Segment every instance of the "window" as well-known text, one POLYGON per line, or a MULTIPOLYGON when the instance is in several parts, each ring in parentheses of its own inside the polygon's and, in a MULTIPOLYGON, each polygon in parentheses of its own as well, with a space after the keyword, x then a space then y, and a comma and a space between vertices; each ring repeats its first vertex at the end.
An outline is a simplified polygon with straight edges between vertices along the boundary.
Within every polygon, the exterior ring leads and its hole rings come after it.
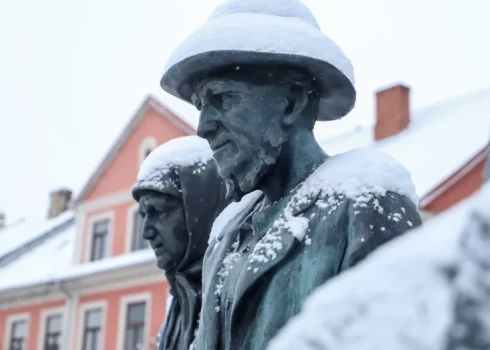
POLYGON ((48 317, 47 316, 46 325, 46 330, 44 340, 44 350, 58 350, 62 347, 60 345, 61 341, 62 315, 53 315, 48 317))
POLYGON ((26 349, 27 327, 27 320, 19 320, 21 321, 16 321, 12 323, 11 328, 11 332, 9 350, 22 350, 26 349))
POLYGON ((105 219, 97 221, 93 224, 92 231, 92 243, 90 261, 96 261, 105 258, 107 249, 107 245, 109 230, 109 219, 105 219))
POLYGON ((139 147, 138 168, 141 164, 146 158, 157 146, 157 141, 155 137, 149 136, 142 141, 139 147))
POLYGON ((124 350, 138 350, 143 348, 144 344, 144 330, 145 326, 146 304, 145 302, 139 302, 127 305, 127 313, 125 331, 124 350))
POLYGON ((151 152, 154 150, 152 149, 146 149, 144 152, 144 158, 146 159, 151 152))
POLYGON ((102 350, 101 337, 102 315, 102 309, 92 309, 85 312, 85 319, 83 335, 83 339, 82 350, 102 350))
POLYGON ((133 215, 132 227, 131 246, 131 251, 135 251, 147 248, 149 246, 148 241, 143 238, 143 228, 144 220, 139 213, 138 210, 134 210, 132 215, 133 215))

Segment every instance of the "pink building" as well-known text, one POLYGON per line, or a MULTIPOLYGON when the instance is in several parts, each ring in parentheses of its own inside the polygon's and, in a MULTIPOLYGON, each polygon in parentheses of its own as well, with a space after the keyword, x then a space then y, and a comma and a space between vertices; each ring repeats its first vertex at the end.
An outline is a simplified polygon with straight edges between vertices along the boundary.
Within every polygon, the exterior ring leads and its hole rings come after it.
MULTIPOLYGON (((0 349, 31 350, 80 349, 88 350, 105 349, 153 349, 158 331, 164 318, 168 287, 163 272, 156 267, 153 253, 142 239, 139 229, 142 223, 130 191, 135 181, 139 166, 148 153, 158 145, 177 137, 194 134, 194 129, 153 98, 148 97, 115 143, 74 202, 73 210, 66 211, 45 222, 21 222, 2 229, 0 235, 0 349)), ((67 208, 70 192, 58 190, 52 197, 53 216, 67 208)))
MULTIPOLYGON (((139 228, 141 224, 130 190, 135 181, 140 163, 152 149, 170 139, 194 133, 194 129, 153 98, 148 96, 76 199, 70 210, 66 210, 72 194, 64 189, 52 193, 51 219, 41 222, 24 221, 2 228, 4 219, 0 216, 0 350, 115 350, 154 349, 156 335, 164 318, 168 289, 164 274, 156 267, 153 253, 140 237, 139 228)), ((410 171, 421 199, 420 208, 426 218, 443 211, 475 192, 482 184, 488 144, 490 89, 485 90, 416 111, 410 109, 409 88, 398 85, 376 93, 377 110, 375 126, 361 127, 338 137, 319 140, 328 153, 335 154, 359 147, 377 147, 401 161, 410 171)))

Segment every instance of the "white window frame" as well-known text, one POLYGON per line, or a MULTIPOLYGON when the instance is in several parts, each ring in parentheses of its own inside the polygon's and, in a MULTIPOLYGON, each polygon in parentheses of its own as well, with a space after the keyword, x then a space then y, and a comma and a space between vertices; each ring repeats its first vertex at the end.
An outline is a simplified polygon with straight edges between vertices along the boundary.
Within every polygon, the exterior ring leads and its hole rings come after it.
POLYGON ((6 317, 5 326, 3 346, 4 349, 9 349, 12 327, 15 322, 22 321, 26 321, 26 328, 25 349, 28 349, 28 344, 30 332, 30 313, 19 313, 17 314, 12 314, 6 317))
POLYGON ((65 332, 64 325, 66 324, 65 319, 65 306, 60 306, 62 307, 50 308, 42 309, 40 315, 40 323, 38 341, 38 350, 44 350, 44 344, 45 336, 47 325, 47 319, 52 316, 58 315, 62 315, 61 330, 61 335, 60 342, 62 346, 65 332))
POLYGON ((93 240, 93 227, 95 222, 107 219, 109 220, 107 242, 106 251, 106 255, 104 259, 112 256, 113 234, 114 230, 115 212, 113 210, 89 216, 87 228, 88 237, 86 249, 84 262, 87 263, 100 261, 101 260, 91 261, 92 246, 93 240))
POLYGON ((87 311, 94 309, 101 309, 102 317, 101 328, 100 345, 100 349, 104 349, 105 343, 105 336, 107 320, 107 312, 108 304, 107 300, 98 300, 100 301, 81 303, 79 309, 77 323, 78 321, 77 344, 76 350, 82 350, 84 334, 85 326, 85 315, 87 311))
POLYGON ((147 348, 149 343, 151 326, 151 309, 152 296, 151 292, 145 292, 141 293, 133 294, 123 296, 120 298, 118 328, 117 350, 124 350, 124 344, 126 327, 127 309, 128 305, 141 302, 145 302, 145 314, 144 341, 144 347, 142 348, 147 348))
POLYGON ((137 203, 130 206, 127 211, 126 229, 125 246, 125 252, 127 253, 131 252, 132 244, 133 233, 134 219, 134 214, 138 212, 139 206, 138 202, 137 203))
POLYGON ((142 163, 145 159, 145 154, 149 149, 154 150, 158 145, 156 138, 152 136, 148 136, 140 143, 139 147, 138 168, 142 163))

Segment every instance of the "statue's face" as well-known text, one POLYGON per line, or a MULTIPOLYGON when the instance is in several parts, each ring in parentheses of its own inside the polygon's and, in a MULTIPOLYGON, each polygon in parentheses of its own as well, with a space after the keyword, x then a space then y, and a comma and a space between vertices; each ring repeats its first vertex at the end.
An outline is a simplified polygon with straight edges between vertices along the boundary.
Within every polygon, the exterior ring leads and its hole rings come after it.
POLYGON ((287 95, 288 86, 276 84, 255 84, 245 79, 217 79, 208 80, 200 85, 193 97, 194 104, 201 111, 198 129, 198 136, 205 138, 209 142, 221 176, 225 179, 228 191, 228 198, 238 200, 244 195, 257 189, 261 180, 272 168, 281 152, 282 145, 287 138, 281 121, 288 106, 287 95))
POLYGON ((186 231, 184 210, 182 200, 174 196, 151 191, 144 194, 139 201, 139 213, 144 218, 143 238, 148 240, 156 255, 158 267, 167 271, 174 269, 182 260, 184 256, 188 242, 188 236, 186 231))

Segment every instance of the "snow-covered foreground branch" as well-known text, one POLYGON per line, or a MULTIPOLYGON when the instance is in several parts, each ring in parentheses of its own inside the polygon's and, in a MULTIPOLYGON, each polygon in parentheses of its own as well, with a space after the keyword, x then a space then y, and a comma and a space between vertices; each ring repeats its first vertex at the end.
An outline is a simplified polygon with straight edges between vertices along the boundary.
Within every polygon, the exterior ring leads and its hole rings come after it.
POLYGON ((301 313, 289 322, 269 346, 269 350, 305 349, 368 350, 385 350, 490 349, 490 184, 487 184, 478 194, 458 207, 428 223, 425 227, 413 231, 379 249, 358 266, 320 287, 306 302, 301 313))

